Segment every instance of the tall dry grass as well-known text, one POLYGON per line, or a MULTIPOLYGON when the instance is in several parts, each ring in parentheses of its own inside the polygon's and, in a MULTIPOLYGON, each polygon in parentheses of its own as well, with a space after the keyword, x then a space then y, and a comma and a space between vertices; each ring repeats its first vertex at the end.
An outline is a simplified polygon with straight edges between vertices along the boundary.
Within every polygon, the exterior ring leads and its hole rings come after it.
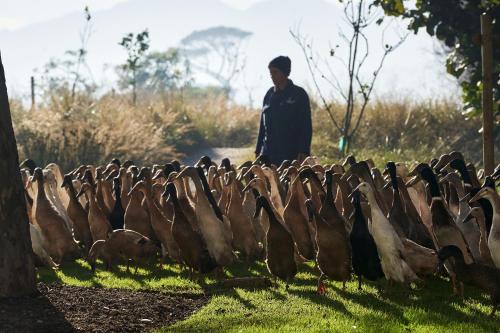
MULTIPOLYGON (((260 111, 234 105, 221 95, 207 95, 202 98, 191 98, 178 94, 143 96, 138 106, 131 106, 129 96, 110 94, 95 100, 86 95, 78 96, 76 103, 68 103, 67 95, 60 98, 53 96, 43 105, 34 110, 27 110, 18 102, 12 100, 11 105, 20 158, 32 158, 42 165, 55 161, 67 170, 81 164, 108 162, 111 158, 130 159, 139 164, 163 163, 174 158, 181 158, 187 154, 197 154, 202 147, 254 147, 258 129, 260 111)), ((408 98, 376 100, 369 107, 351 146, 351 152, 360 158, 373 158, 378 165, 383 166, 388 160, 405 161, 425 161, 453 150, 463 151, 467 159, 479 164, 482 156, 481 135, 478 131, 481 127, 480 119, 466 120, 461 113, 459 104, 450 100, 413 101, 408 98)), ((312 102, 313 131, 312 153, 327 161, 337 161, 341 159, 338 149, 339 134, 333 126, 326 112, 312 102)), ((344 106, 336 104, 333 109, 339 119, 344 106)), ((500 147, 500 130, 496 128, 496 145, 500 147)))
POLYGON ((243 107, 230 107, 227 100, 220 96, 210 96, 198 101, 186 100, 179 95, 158 96, 147 96, 136 106, 131 105, 128 96, 112 94, 94 100, 85 95, 78 96, 75 103, 69 103, 66 95, 60 98, 49 98, 45 104, 33 110, 25 109, 18 101, 12 101, 11 106, 20 159, 31 158, 41 165, 56 161, 66 170, 81 164, 104 163, 116 157, 123 160, 130 159, 139 164, 164 163, 174 158, 180 158, 205 146, 216 146, 239 147, 252 141, 256 130, 258 113, 243 107))
MULTIPOLYGON (((407 98, 374 101, 368 108, 351 145, 351 152, 360 158, 373 158, 378 165, 384 165, 388 160, 407 161, 427 161, 431 158, 455 150, 463 151, 468 160, 479 164, 482 158, 482 137, 480 132, 481 122, 480 118, 468 119, 460 112, 459 102, 445 99, 435 100, 413 101, 407 98)), ((340 135, 333 126, 326 112, 315 105, 313 109, 313 127, 314 131, 312 151, 325 160, 338 161, 341 157, 337 149, 340 135)), ((336 104, 333 109, 339 115, 345 107, 336 104)), ((496 146, 500 146, 500 130, 496 128, 496 146)), ((497 148, 497 161, 500 156, 497 148)))
POLYGON ((253 143, 257 134, 260 117, 260 113, 256 110, 250 109, 246 107, 227 102, 227 100, 224 96, 220 95, 214 97, 206 103, 194 104, 189 105, 186 109, 186 113, 189 117, 193 125, 201 136, 205 144, 210 147, 243 147, 253 143))

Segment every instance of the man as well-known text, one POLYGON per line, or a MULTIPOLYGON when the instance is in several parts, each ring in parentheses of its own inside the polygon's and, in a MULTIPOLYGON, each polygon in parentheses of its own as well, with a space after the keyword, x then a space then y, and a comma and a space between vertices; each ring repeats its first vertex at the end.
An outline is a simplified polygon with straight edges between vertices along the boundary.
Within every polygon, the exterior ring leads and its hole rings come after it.
POLYGON ((305 157, 310 155, 310 148, 312 133, 312 129, 310 105, 308 96, 304 89, 296 85, 288 78, 291 70, 291 60, 285 56, 279 56, 270 62, 268 67, 274 86, 269 89, 264 98, 259 131, 256 148, 255 152, 256 156, 264 155, 269 159, 271 163, 278 166, 285 160, 295 160, 303 161, 305 157))

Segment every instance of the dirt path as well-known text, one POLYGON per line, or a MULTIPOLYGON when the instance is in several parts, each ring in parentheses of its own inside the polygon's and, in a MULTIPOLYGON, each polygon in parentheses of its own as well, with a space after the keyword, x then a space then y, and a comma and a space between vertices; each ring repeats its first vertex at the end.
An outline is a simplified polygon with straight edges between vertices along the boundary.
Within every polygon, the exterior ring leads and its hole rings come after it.
POLYGON ((185 295, 174 296, 155 291, 136 291, 123 289, 99 288, 89 288, 39 283, 38 288, 40 295, 30 297, 0 300, 0 332, 104 332, 141 332, 171 324, 184 319, 207 303, 208 297, 203 296, 185 295))
POLYGON ((242 162, 249 157, 253 157, 252 154, 253 148, 229 148, 220 147, 216 148, 205 148, 188 155, 181 162, 187 165, 192 165, 196 163, 199 159, 201 157, 205 155, 210 157, 214 162, 218 164, 222 159, 228 157, 233 164, 238 164, 242 162))

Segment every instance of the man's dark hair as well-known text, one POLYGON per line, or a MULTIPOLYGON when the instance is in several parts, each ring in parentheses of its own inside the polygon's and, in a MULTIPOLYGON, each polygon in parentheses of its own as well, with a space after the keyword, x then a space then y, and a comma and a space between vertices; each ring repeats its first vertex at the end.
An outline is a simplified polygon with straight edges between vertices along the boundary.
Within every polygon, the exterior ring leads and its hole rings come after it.
POLYGON ((279 56, 275 58, 270 62, 268 67, 272 67, 276 68, 281 71, 284 75, 288 77, 290 75, 291 69, 291 61, 289 57, 285 56, 279 56))

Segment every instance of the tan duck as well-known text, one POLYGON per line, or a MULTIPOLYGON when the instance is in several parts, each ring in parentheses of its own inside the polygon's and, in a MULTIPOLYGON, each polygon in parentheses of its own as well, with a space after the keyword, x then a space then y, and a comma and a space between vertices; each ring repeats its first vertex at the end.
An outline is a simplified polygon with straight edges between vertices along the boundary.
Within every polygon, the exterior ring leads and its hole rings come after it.
MULTIPOLYGON (((349 217, 353 213, 354 209, 352 204, 348 197, 352 191, 352 189, 346 179, 342 178, 342 175, 337 173, 332 175, 332 182, 338 186, 337 195, 335 199, 336 203, 339 200, 341 209, 338 209, 339 213, 345 218, 349 217)), ((348 229, 350 230, 350 225, 348 229)))
POLYGON ((365 160, 357 163, 353 163, 348 171, 346 171, 342 177, 346 179, 353 174, 357 176, 365 182, 369 184, 374 191, 375 198, 377 199, 377 203, 384 213, 384 214, 388 214, 389 208, 390 203, 386 202, 378 190, 371 175, 371 172, 368 164, 365 160))
MULTIPOLYGON (((96 190, 97 193, 100 193, 100 197, 102 198, 102 208, 108 216, 113 209, 115 204, 115 200, 113 197, 112 182, 112 178, 115 176, 107 178, 101 171, 96 178, 97 187, 96 190)), ((117 176, 117 171, 116 174, 117 176)))
POLYGON ((101 209, 96 200, 94 189, 89 183, 83 183, 79 193, 77 194, 77 198, 82 195, 86 195, 89 205, 88 220, 91 233, 94 244, 98 240, 106 240, 109 236, 112 231, 111 225, 110 225, 107 217, 101 209))
MULTIPOLYGON (((252 223, 255 234, 257 240, 260 244, 260 246, 265 247, 265 232, 260 220, 261 220, 261 216, 254 217, 256 204, 256 199, 259 195, 258 191, 252 188, 249 189, 249 190, 244 187, 241 191, 243 194, 243 200, 242 205, 244 210, 248 215, 252 217, 252 223)), ((243 177, 244 173, 242 173, 240 178, 244 178, 247 184, 251 181, 249 177, 243 177)))
POLYGON ((73 234, 75 239, 82 244, 87 254, 93 243, 92 236, 88 220, 88 215, 83 208, 78 200, 71 176, 65 175, 61 187, 65 188, 68 194, 69 201, 66 210, 70 218, 73 222, 73 234))
POLYGON ((471 219, 464 223, 473 223, 474 220, 478 225, 480 232, 479 248, 480 258, 477 262, 490 266, 494 266, 494 263, 492 259, 490 250, 488 244, 488 239, 486 227, 485 222, 485 218, 483 210, 479 207, 473 207, 470 212, 471 219))
POLYGON ((301 168, 300 173, 299 171, 299 176, 302 181, 307 181, 311 194, 311 200, 315 207, 321 207, 325 194, 321 181, 317 174, 310 168, 301 168))
POLYGON ((146 181, 142 180, 136 183, 131 191, 140 191, 144 196, 147 207, 149 212, 150 224, 154 232, 155 238, 159 240, 170 258, 175 262, 181 262, 180 250, 172 235, 171 229, 172 227, 172 222, 167 219, 162 213, 152 193, 152 188, 147 185, 146 181))
POLYGON ((423 223, 432 234, 432 217, 428 195, 425 183, 418 175, 419 170, 427 166, 425 163, 420 163, 409 173, 409 177, 412 177, 404 184, 407 186, 408 190, 411 200, 420 216, 423 223))
POLYGON ((66 228, 71 232, 73 228, 73 223, 69 217, 59 195, 59 189, 60 185, 58 185, 57 180, 55 176, 51 170, 47 170, 43 169, 44 179, 44 187, 47 198, 49 199, 59 214, 64 219, 66 228))
POLYGON ((200 274, 209 273, 217 267, 217 263, 210 255, 207 249, 207 246, 201 235, 197 232, 193 230, 190 224, 187 220, 177 199, 176 188, 172 183, 167 184, 163 197, 164 196, 168 196, 168 201, 173 205, 174 215, 172 222, 172 227, 171 231, 174 239, 180 250, 180 254, 182 258, 182 262, 187 265, 190 269, 195 271, 200 274))
POLYGON ((69 197, 65 190, 62 188, 63 178, 63 173, 59 165, 58 165, 54 163, 49 163, 45 168, 46 170, 50 170, 54 176, 56 180, 57 188, 57 192, 58 194, 63 207, 67 207, 69 201, 69 197))
POLYGON ((186 167, 179 173, 178 178, 182 179, 188 177, 193 181, 196 192, 195 212, 198 226, 206 242, 209 253, 216 261, 219 266, 227 266, 233 263, 235 258, 233 253, 231 244, 232 238, 230 226, 225 223, 224 219, 213 198, 210 190, 207 184, 203 184, 206 179, 201 168, 186 167))
POLYGON ((269 167, 262 167, 262 171, 265 176, 270 187, 271 200, 273 201, 273 205, 278 208, 278 211, 284 211, 285 202, 284 201, 287 194, 280 185, 279 179, 279 175, 276 168, 273 166, 269 167))
POLYGON ((227 181, 225 185, 229 190, 229 202, 227 208, 226 215, 230 222, 233 238, 233 247, 242 253, 245 258, 249 261, 260 257, 262 248, 258 244, 253 226, 252 217, 243 209, 243 198, 238 187, 235 171, 231 171, 226 174, 227 181))
POLYGON ((95 197, 96 201, 104 214, 109 218, 112 208, 113 207, 109 208, 105 201, 104 196, 105 196, 103 186, 103 176, 104 178, 102 171, 103 171, 102 167, 98 167, 97 169, 96 167, 95 188, 95 197))
POLYGON ((409 193, 408 189, 402 179, 397 175, 396 179, 398 187, 398 190, 403 200, 405 212, 410 224, 414 226, 415 233, 415 237, 414 241, 418 244, 431 249, 435 249, 437 245, 431 230, 426 227, 423 222, 414 205, 409 193))
MULTIPOLYGON (((420 177, 428 182, 430 193, 432 198, 432 202, 430 207, 432 219, 432 231, 436 239, 437 245, 440 249, 448 245, 453 245, 459 247, 463 254, 465 262, 468 264, 474 262, 473 257, 466 241, 462 233, 456 224, 445 205, 444 200, 441 195, 440 189, 434 174, 431 168, 427 166, 423 166, 419 171, 420 177)), ((452 262, 445 265, 452 280, 453 288, 455 295, 458 291, 453 265, 452 262)))
POLYGON ((474 202, 482 198, 488 200, 493 208, 493 213, 492 224, 488 238, 488 246, 490 250, 491 256, 494 263, 497 268, 500 268, 500 198, 496 191, 488 186, 484 186, 472 199, 471 197, 470 202, 474 202))
POLYGON ((183 179, 178 178, 178 172, 172 172, 168 177, 167 183, 172 182, 176 188, 177 199, 182 210, 184 215, 190 224, 194 231, 201 233, 199 228, 195 210, 194 205, 188 197, 186 193, 186 189, 185 188, 183 179))
POLYGON ((128 230, 133 230, 150 239, 154 239, 154 232, 150 220, 149 212, 147 208, 147 204, 143 205, 144 196, 141 191, 136 188, 132 188, 127 195, 130 199, 128 206, 126 206, 124 218, 124 228, 128 230))
POLYGON ((43 170, 39 168, 35 168, 31 181, 36 183, 37 189, 37 193, 32 206, 34 220, 41 230, 44 242, 43 246, 57 265, 66 259, 72 259, 78 256, 80 252, 77 244, 73 238, 70 232, 65 225, 65 221, 59 214, 47 197, 44 188, 43 170))
POLYGON ((256 210, 255 217, 260 214, 263 208, 270 224, 266 234, 266 258, 265 262, 269 272, 274 276, 286 281, 286 289, 288 290, 290 281, 294 278, 297 272, 297 265, 295 259, 295 247, 294 242, 290 233, 278 220, 268 200, 264 196, 259 196, 256 201, 256 210))
MULTIPOLYGON (((251 180, 245 187, 243 190, 245 192, 251 190, 255 190, 259 195, 265 197, 268 202, 271 202, 269 193, 266 188, 265 181, 260 178, 256 177, 251 180)), ((269 227, 269 221, 267 215, 260 213, 258 217, 259 222, 264 232, 266 234, 269 227)), ((275 208, 271 205, 276 217, 280 222, 280 223, 284 223, 281 215, 277 212, 275 208)))
POLYGON ((386 182, 381 172, 378 168, 371 168, 371 173, 374 183, 385 203, 387 203, 387 206, 390 210, 391 204, 393 201, 393 193, 392 189, 388 188, 385 188, 386 182))
POLYGON ((300 181, 300 177, 296 176, 292 181, 289 189, 290 195, 285 207, 283 217, 284 221, 288 228, 297 247, 297 249, 300 255, 307 260, 314 260, 315 256, 315 253, 313 241, 313 237, 310 233, 310 229, 308 225, 307 209, 305 206, 305 202, 306 198, 304 192, 302 182, 300 181))
POLYGON ((423 278, 432 275, 437 271, 439 263, 437 252, 433 249, 422 246, 411 240, 406 238, 401 239, 404 249, 405 260, 418 277, 423 278))
MULTIPOLYGON (((345 290, 345 282, 350 279, 351 271, 351 251, 349 243, 345 244, 345 231, 338 232, 341 228, 333 225, 325 221, 317 212, 311 200, 306 201, 310 221, 314 221, 316 233, 315 238, 317 245, 316 262, 321 273, 318 279, 317 292, 322 295, 325 291, 325 287, 322 280, 326 277, 332 280, 343 282, 343 287, 345 290)), ((327 198, 330 196, 327 193, 327 198)))
MULTIPOLYGON (((326 195, 323 201, 318 215, 315 219, 316 228, 316 240, 318 247, 318 253, 316 257, 318 264, 322 261, 323 269, 320 267, 321 271, 328 277, 336 281, 342 281, 345 288, 345 282, 350 278, 351 266, 351 252, 350 241, 346 229, 346 220, 341 216, 333 202, 333 196, 332 187, 334 180, 333 174, 329 170, 325 172, 325 179, 326 195)), ((321 284, 321 277, 319 282, 321 284)))
POLYGON ((120 191, 121 189, 121 193, 120 197, 122 202, 122 207, 126 208, 129 204, 130 198, 128 194, 133 185, 132 176, 132 172, 124 168, 120 168, 119 173, 120 182, 121 186, 120 191))
MULTIPOLYGON (((270 194, 266 198, 271 202, 274 209, 282 218, 284 210, 284 205, 278 187, 277 181, 275 177, 273 172, 271 176, 271 173, 269 169, 265 172, 261 166, 257 165, 253 165, 248 171, 247 173, 253 173, 256 177, 260 179, 264 182, 266 191, 270 194), (266 185, 269 184, 269 187, 266 185)), ((260 194, 263 195, 263 193, 260 194)))
MULTIPOLYGON (((455 219, 456 224, 463 234, 466 240, 473 257, 476 261, 481 259, 479 248, 479 244, 481 235, 478 224, 475 222, 470 223, 466 222, 471 218, 470 211, 471 213, 471 208, 466 200, 459 200, 457 213, 455 219)), ((458 174, 453 172, 454 173, 449 173, 439 182, 448 182, 450 190, 452 190, 457 193, 458 197, 463 199, 466 195, 462 180, 458 174)))

